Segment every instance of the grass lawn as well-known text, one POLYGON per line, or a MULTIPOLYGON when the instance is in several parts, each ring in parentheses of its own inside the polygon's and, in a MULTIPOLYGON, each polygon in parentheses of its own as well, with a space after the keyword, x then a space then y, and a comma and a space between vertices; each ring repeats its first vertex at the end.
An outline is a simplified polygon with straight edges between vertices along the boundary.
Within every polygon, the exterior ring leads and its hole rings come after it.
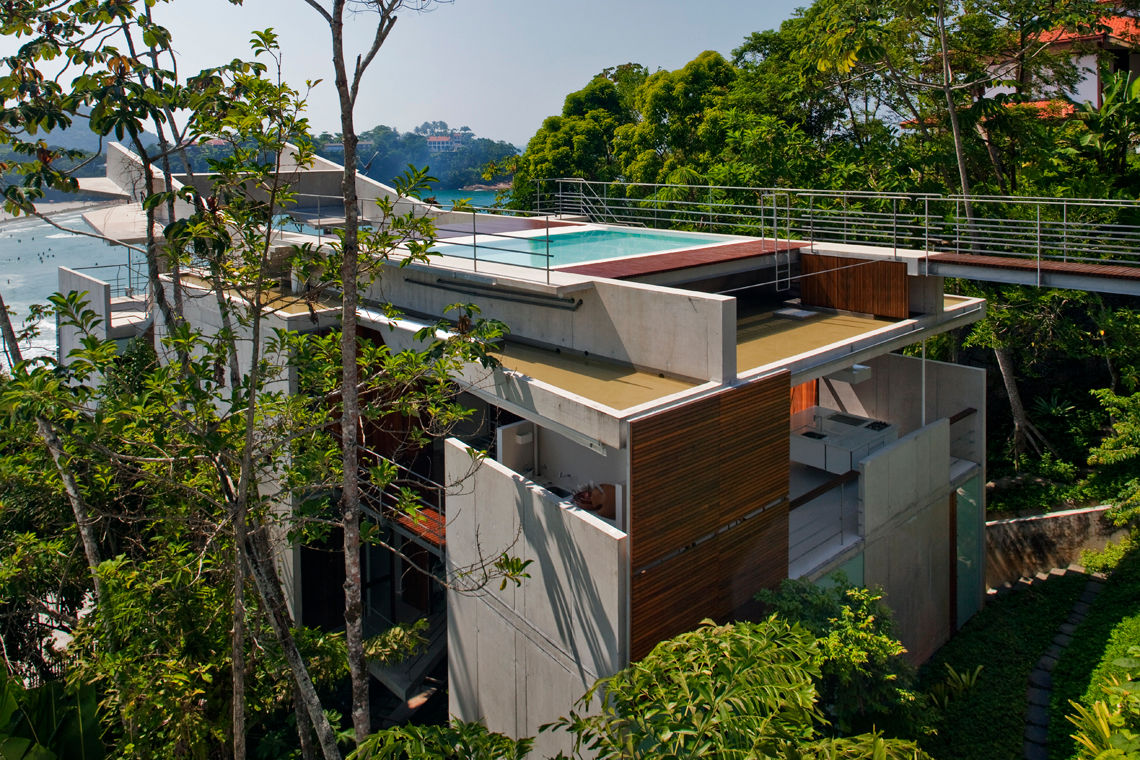
POLYGON ((1103 590, 1093 604, 1087 616, 1075 632, 1073 641, 1065 651, 1053 672, 1053 689, 1050 713, 1049 756, 1054 760, 1063 760, 1075 756, 1076 746, 1070 735, 1075 728, 1064 717, 1071 712, 1070 700, 1087 705, 1103 697, 1100 686, 1109 675, 1117 671, 1111 662, 1127 655, 1129 646, 1140 645, 1140 552, 1134 551, 1123 559, 1109 577, 1103 590))
POLYGON ((938 735, 921 740, 922 748, 939 760, 1020 760, 1023 755, 1028 678, 1036 663, 1049 646, 1059 624, 1065 621, 1087 582, 1084 576, 1070 574, 1035 583, 1033 587, 990 600, 986 607, 966 624, 923 668, 920 679, 923 690, 945 679, 947 663, 960 673, 970 672, 980 664, 983 668, 976 686, 948 705, 939 724, 938 735))

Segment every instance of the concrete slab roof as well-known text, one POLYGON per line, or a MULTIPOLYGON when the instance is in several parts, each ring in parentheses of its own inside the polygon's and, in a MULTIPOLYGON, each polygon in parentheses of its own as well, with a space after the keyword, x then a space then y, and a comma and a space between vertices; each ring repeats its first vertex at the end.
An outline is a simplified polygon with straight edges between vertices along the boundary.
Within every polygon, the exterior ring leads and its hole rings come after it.
POLYGON ((737 362, 738 372, 771 364, 780 360, 830 346, 875 331, 895 321, 862 316, 816 311, 814 315, 805 319, 791 319, 778 316, 773 309, 741 317, 737 323, 737 362))
POLYGON ((495 354, 505 368, 617 410, 631 408, 697 387, 697 382, 668 377, 654 373, 641 371, 630 365, 600 358, 512 342, 495 354))

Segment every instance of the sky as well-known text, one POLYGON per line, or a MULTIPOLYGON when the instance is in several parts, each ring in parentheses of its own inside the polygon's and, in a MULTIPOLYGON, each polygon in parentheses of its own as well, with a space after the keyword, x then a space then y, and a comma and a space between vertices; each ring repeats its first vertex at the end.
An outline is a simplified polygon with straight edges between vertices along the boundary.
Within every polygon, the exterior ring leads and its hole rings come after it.
MULTIPOLYGON (((606 67, 634 61, 654 70, 679 68, 705 50, 717 50, 727 57, 751 32, 774 28, 807 0, 455 0, 426 13, 404 12, 366 77, 357 108, 356 123, 358 133, 381 123, 408 132, 426 120, 443 120, 453 127, 469 126, 477 135, 524 146, 546 117, 560 112, 565 95, 584 86, 592 77, 606 67)), ((250 31, 271 26, 277 32, 284 55, 284 76, 294 87, 315 79, 325 80, 310 93, 308 115, 315 132, 339 132, 339 120, 333 87, 329 33, 321 18, 302 0, 247 0, 238 8, 223 0, 179 0, 155 7, 156 18, 171 29, 183 74, 232 58, 249 56, 250 31)), ((367 42, 375 16, 360 14, 347 26, 359 52, 367 42)))

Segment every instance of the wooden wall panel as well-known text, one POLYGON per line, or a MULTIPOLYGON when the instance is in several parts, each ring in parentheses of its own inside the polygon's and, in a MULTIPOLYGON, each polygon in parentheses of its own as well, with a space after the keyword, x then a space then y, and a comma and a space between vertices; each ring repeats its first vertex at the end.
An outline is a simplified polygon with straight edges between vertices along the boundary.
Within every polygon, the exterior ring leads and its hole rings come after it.
POLYGON ((905 262, 871 261, 814 254, 802 254, 801 259, 801 302, 806 306, 816 306, 872 314, 878 317, 894 319, 906 319, 909 315, 909 293, 905 262))
POLYGON ((637 569, 787 494, 789 459, 789 373, 781 372, 753 383, 731 389, 630 423, 631 472, 630 477, 630 504, 631 566, 637 569))
POLYGON ((818 380, 811 380, 791 388, 790 411, 792 415, 812 407, 818 404, 818 380))
POLYGON ((646 570, 635 572, 631 585, 631 659, 639 659, 649 652, 658 642, 694 628, 704 619, 711 618, 720 621, 759 610, 753 597, 760 588, 773 588, 787 576, 788 511, 785 503, 777 505, 750 519, 646 570))
POLYGON ((630 423, 631 468, 630 473, 631 631, 636 657, 648 651, 658 641, 691 628, 704 617, 724 618, 762 587, 773 585, 787 576, 787 499, 789 468, 789 373, 784 372, 630 423), (738 522, 765 505, 774 505, 761 515, 738 522))

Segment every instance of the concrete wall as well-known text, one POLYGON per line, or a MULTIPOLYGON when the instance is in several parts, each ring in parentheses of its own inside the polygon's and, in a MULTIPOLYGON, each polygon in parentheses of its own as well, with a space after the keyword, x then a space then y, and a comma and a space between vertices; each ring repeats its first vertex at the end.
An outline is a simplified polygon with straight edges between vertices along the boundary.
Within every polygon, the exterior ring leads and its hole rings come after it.
MULTIPOLYGON (((61 266, 58 270, 58 292, 62 294, 73 292, 84 293, 87 306, 99 316, 99 325, 97 337, 104 338, 109 335, 111 310, 110 295, 110 285, 89 275, 61 266)), ((64 362, 69 352, 78 346, 82 338, 81 332, 74 327, 60 324, 57 337, 58 355, 59 361, 64 362)))
POLYGON ((1088 509, 1069 510, 1045 515, 986 522, 986 584, 991 587, 1015 582, 1022 576, 1031 577, 1037 573, 1079 562, 1082 550, 1100 551, 1110 540, 1119 541, 1128 531, 1117 527, 1103 516, 1109 507, 1103 506, 1088 509))
MULTIPOLYGON (((819 405, 859 415, 888 421, 899 426, 901 435, 917 429, 922 425, 922 359, 894 354, 886 354, 863 362, 872 368, 872 378, 854 385, 824 378, 819 383, 819 405)), ((977 413, 955 424, 951 433, 951 456, 979 463, 985 463, 985 370, 929 360, 926 364, 926 419, 928 423, 942 417, 949 417, 969 408, 977 409, 977 413)))
MULTIPOLYGON (((142 163, 138 156, 121 144, 112 142, 107 146, 106 176, 125 191, 134 201, 139 202, 147 195, 147 190, 142 163)), ((192 205, 180 200, 175 200, 175 215, 180 218, 189 215, 194 212, 192 205)), ((161 172, 156 169, 152 171, 152 184, 153 192, 161 192, 165 190, 165 182, 161 172)), ((157 217, 166 220, 165 203, 158 208, 157 217)), ((183 185, 175 178, 172 183, 172 189, 176 191, 183 185)))
POLYGON ((1100 104, 1099 81, 1098 72, 1099 68, 1096 53, 1088 53, 1077 58, 1076 63, 1081 79, 1072 91, 1071 96, 1077 103, 1089 102, 1096 106, 1100 104))
MULTIPOLYGON (((563 504, 496 462, 485 460, 471 476, 469 450, 453 438, 446 444, 447 483, 461 482, 447 496, 447 564, 450 577, 463 568, 486 563, 503 552, 533 561, 527 569, 531 577, 500 590, 498 581, 468 594, 451 588, 448 597, 449 712, 462 720, 480 720, 493 730, 516 736, 535 736, 540 725, 567 714, 577 699, 600 677, 614 673, 626 663, 626 606, 629 574, 627 536, 591 515, 563 504)), ((536 742, 535 755, 545 757, 570 748, 564 735, 543 734, 536 742)))
MULTIPOLYGON (((188 323, 203 333, 209 340, 221 330, 222 323, 214 291, 193 287, 184 287, 183 313, 188 323)), ((333 326, 339 321, 339 310, 318 312, 316 322, 307 314, 287 315, 283 312, 275 312, 262 317, 262 353, 264 357, 264 342, 272 337, 274 330, 281 329, 310 332, 333 326)), ((253 351, 252 334, 248 326, 238 325, 235 319, 234 324, 238 362, 243 374, 250 365, 253 351)), ((290 378, 285 366, 289 358, 282 355, 266 356, 272 367, 284 370, 266 383, 265 391, 289 391, 290 378)), ((173 362, 174 354, 163 346, 162 341, 167 333, 165 324, 159 311, 154 309, 155 345, 161 359, 173 362)), ((239 302, 231 307, 236 310, 244 308, 239 302)))
POLYGON ((861 461, 860 487, 865 534, 864 583, 883 587, 886 601, 893 611, 899 637, 907 648, 911 661, 920 662, 928 658, 951 635, 951 605, 956 604, 950 593, 950 574, 955 551, 949 540, 949 424, 943 419, 910 434, 861 461))
MULTIPOLYGON (((436 287, 440 272, 418 267, 385 267, 383 278, 374 285, 367 297, 380 301, 388 301, 408 311, 441 316, 445 307, 458 301, 472 302, 480 307, 483 316, 503 321, 515 336, 633 364, 638 367, 696 380, 723 381, 735 377, 735 298, 618 281, 587 282, 568 288, 531 284, 535 298, 547 298, 550 305, 527 303, 489 295, 470 295, 436 287), (558 308, 567 305, 566 298, 582 302, 573 309, 558 308)), ((471 283, 491 284, 472 278, 471 283)))

